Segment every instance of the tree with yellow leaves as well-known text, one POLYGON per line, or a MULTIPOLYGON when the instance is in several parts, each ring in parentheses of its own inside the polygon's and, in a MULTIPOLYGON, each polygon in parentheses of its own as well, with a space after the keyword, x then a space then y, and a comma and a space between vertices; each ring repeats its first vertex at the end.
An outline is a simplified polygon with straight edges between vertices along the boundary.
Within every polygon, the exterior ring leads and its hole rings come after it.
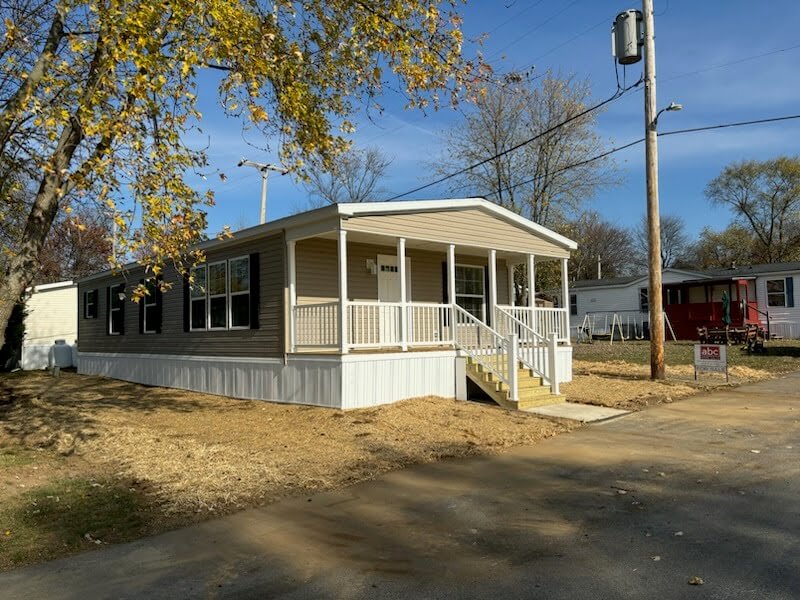
POLYGON ((6 256, 0 301, 0 340, 13 305, 29 282, 49 230, 59 212, 89 205, 116 221, 118 253, 108 259, 118 269, 121 256, 137 256, 153 276, 171 264, 183 272, 203 257, 191 249, 207 225, 203 208, 214 200, 189 186, 185 176, 207 165, 205 152, 186 145, 186 137, 202 118, 196 107, 198 73, 206 68, 220 71, 220 108, 277 139, 283 164, 302 175, 303 167, 310 159, 327 164, 348 146, 345 136, 353 130, 351 115, 360 105, 379 96, 389 75, 398 81, 412 108, 459 103, 464 85, 479 80, 486 65, 461 57, 462 34, 456 8, 463 0, 54 0, 11 0, 0 7, 0 180, 0 214, 17 201, 23 185, 30 185, 31 194, 18 238, 1 249, 6 256))

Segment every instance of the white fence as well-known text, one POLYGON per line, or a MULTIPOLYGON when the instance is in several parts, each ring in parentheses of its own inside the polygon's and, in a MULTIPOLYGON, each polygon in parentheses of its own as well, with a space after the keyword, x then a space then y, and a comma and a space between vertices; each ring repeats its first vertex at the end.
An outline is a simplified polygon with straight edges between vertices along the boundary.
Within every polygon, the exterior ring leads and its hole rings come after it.
POLYGON ((335 301, 322 303, 298 305, 294 307, 294 346, 334 347, 338 345, 338 309, 339 303, 335 301))

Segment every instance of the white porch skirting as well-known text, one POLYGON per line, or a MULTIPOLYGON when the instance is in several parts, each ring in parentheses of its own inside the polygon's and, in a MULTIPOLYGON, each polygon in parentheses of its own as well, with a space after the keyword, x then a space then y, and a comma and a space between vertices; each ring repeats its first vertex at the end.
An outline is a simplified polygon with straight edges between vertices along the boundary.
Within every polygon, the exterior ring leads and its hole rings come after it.
POLYGON ((81 374, 99 375, 148 385, 186 389, 207 393, 247 399, 255 399, 347 409, 366 407, 389 403, 408 398, 430 395, 465 398, 466 392, 464 361, 453 349, 448 351, 334 355, 290 355, 285 362, 278 358, 246 358, 114 353, 79 353, 79 370, 81 374))

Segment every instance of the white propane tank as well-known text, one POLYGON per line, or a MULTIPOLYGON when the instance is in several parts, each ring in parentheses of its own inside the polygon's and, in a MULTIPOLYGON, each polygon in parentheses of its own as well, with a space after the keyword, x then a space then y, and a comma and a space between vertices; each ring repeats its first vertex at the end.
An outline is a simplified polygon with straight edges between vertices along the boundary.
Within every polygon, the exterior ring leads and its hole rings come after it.
POLYGON ((72 348, 66 344, 65 340, 56 340, 52 349, 53 355, 53 367, 65 368, 73 366, 72 355, 72 348))
POLYGON ((631 9, 617 14, 612 30, 612 46, 613 54, 618 62, 623 65, 633 64, 642 60, 643 38, 643 26, 642 15, 640 11, 631 9))

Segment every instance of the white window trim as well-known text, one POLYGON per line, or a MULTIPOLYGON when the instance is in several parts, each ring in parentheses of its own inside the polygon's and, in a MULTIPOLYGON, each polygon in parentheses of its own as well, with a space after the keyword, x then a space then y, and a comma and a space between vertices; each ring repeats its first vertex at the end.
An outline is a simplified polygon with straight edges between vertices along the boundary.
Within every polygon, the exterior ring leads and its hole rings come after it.
POLYGON ((454 267, 459 267, 475 269, 480 271, 481 277, 480 279, 483 291, 483 294, 468 294, 458 293, 456 288, 454 290, 455 298, 452 300, 457 304, 458 297, 473 298, 480 298, 481 300, 482 322, 486 322, 487 315, 486 298, 486 291, 484 269, 483 265, 456 263, 454 267))
POLYGON ((226 291, 228 292, 227 305, 227 321, 228 329, 233 330, 240 330, 251 329, 251 316, 249 313, 251 286, 250 255, 244 255, 242 256, 234 257, 227 260, 226 270, 226 291), (245 291, 231 292, 230 278, 231 272, 230 263, 239 260, 247 260, 247 271, 248 289, 245 291), (232 321, 232 305, 231 298, 243 295, 248 295, 248 324, 245 326, 233 326, 232 321))
POLYGON ((143 309, 143 325, 142 330, 144 334, 157 334, 156 328, 148 329, 147 320, 147 308, 158 307, 156 284, 154 284, 153 293, 151 296, 145 295, 142 301, 144 302, 143 309))
MULTIPOLYGON (((115 289, 122 288, 124 291, 124 283, 111 285, 109 294, 108 319, 108 331, 109 335, 122 335, 122 332, 112 330, 113 322, 113 313, 117 311, 122 311, 122 305, 114 309, 112 299, 115 294, 115 289)), ((120 292, 116 292, 117 298, 120 292)), ((124 322, 123 324, 123 331, 124 329, 124 322)))
POLYGON ((203 265, 192 268, 191 272, 193 273, 201 269, 205 271, 205 285, 203 291, 203 296, 193 297, 192 294, 192 289, 189 290, 189 316, 188 314, 190 332, 197 331, 208 331, 208 325, 209 312, 208 303, 208 272, 207 265, 203 265), (204 326, 200 328, 193 326, 193 303, 202 301, 205 305, 204 313, 205 315, 205 319, 204 326))
POLYGON ((220 331, 229 329, 229 317, 228 308, 229 302, 228 293, 229 289, 228 282, 228 260, 222 260, 207 264, 206 288, 207 302, 207 327, 209 331, 220 331), (225 266, 225 275, 224 279, 225 285, 225 291, 221 294, 210 294, 210 268, 221 264, 225 266), (225 325, 222 326, 212 327, 211 320, 211 301, 218 298, 225 298, 226 305, 225 316, 225 325))
MULTIPOLYGON (((97 315, 91 316, 88 309, 89 305, 88 299, 91 294, 96 292, 96 290, 88 290, 84 292, 84 319, 95 319, 97 315)), ((96 308, 97 303, 97 299, 91 304, 96 308)))
POLYGON ((786 282, 785 278, 778 278, 776 279, 769 279, 765 280, 765 289, 767 304, 767 308, 784 308, 788 307, 787 289, 786 282), (781 282, 783 289, 782 293, 777 291, 771 292, 769 290, 769 282, 781 282), (769 301, 770 296, 776 296, 780 293, 783 297, 783 304, 779 305, 771 305, 769 301))

